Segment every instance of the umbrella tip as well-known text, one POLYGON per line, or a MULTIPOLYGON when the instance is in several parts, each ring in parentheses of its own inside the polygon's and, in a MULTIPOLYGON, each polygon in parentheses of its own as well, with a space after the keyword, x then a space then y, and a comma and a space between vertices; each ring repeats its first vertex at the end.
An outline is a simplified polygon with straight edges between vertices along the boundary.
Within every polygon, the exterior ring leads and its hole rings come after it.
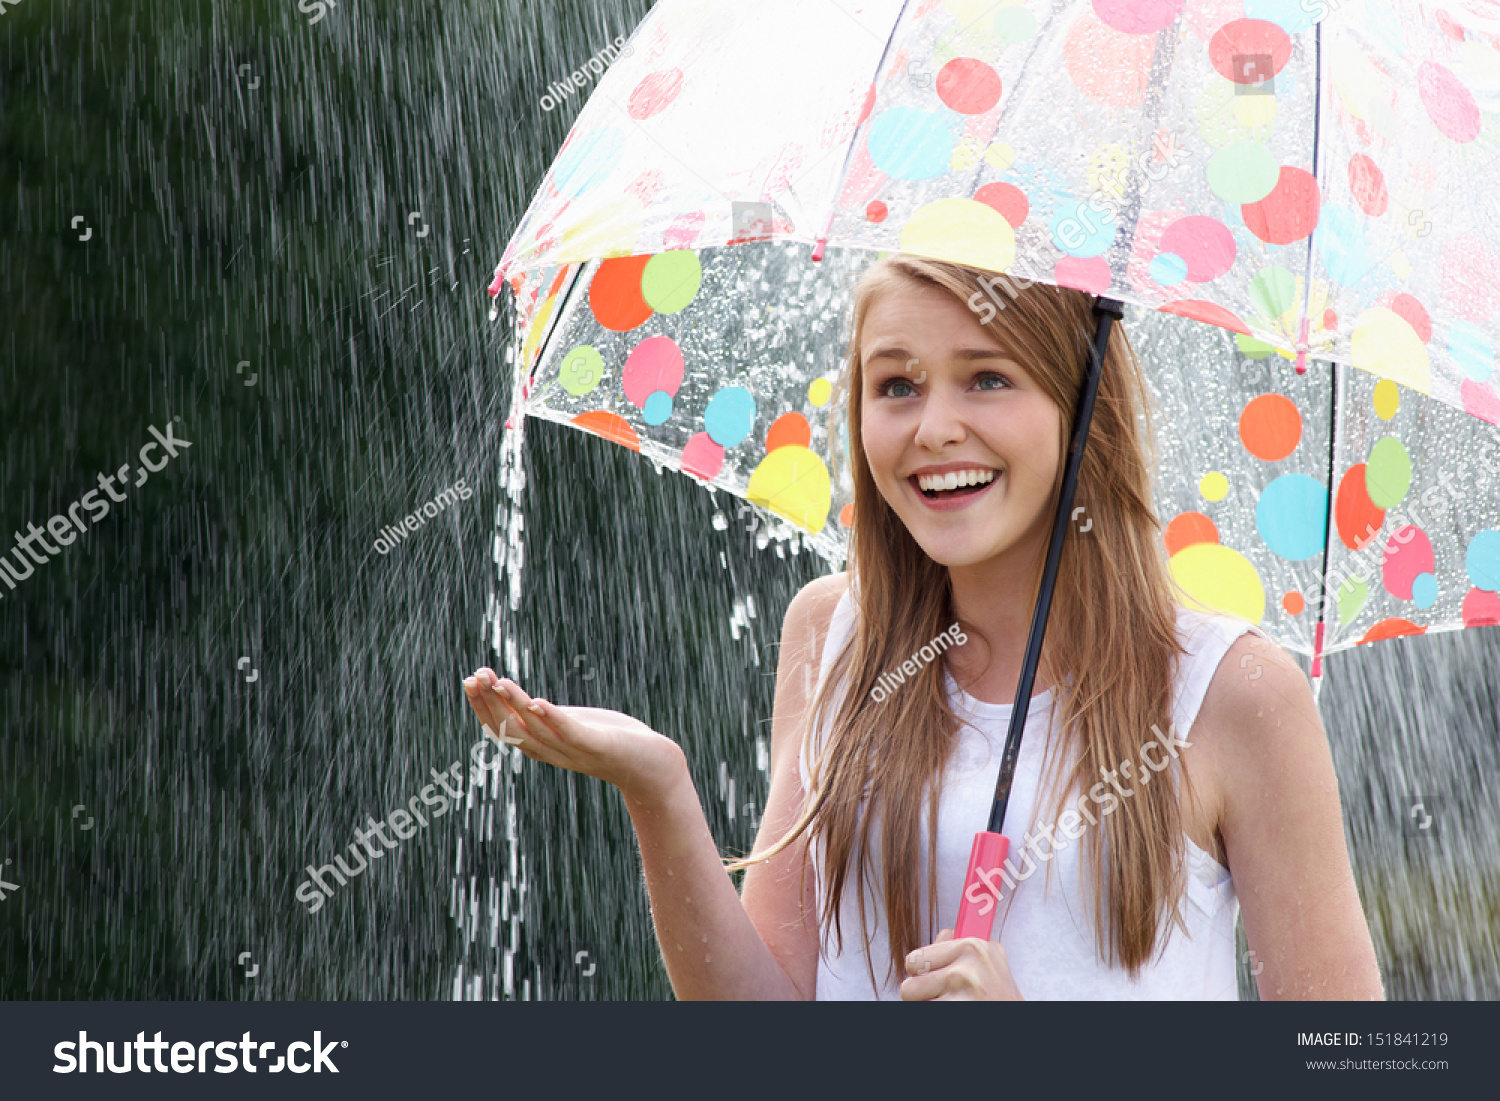
POLYGON ((1302 375, 1306 373, 1307 369, 1306 362, 1307 348, 1298 348, 1295 363, 1295 370, 1298 375, 1302 375))
POLYGON ((817 240, 813 249, 811 256, 812 261, 819 262, 823 259, 825 249, 827 242, 827 238, 825 237, 817 240))

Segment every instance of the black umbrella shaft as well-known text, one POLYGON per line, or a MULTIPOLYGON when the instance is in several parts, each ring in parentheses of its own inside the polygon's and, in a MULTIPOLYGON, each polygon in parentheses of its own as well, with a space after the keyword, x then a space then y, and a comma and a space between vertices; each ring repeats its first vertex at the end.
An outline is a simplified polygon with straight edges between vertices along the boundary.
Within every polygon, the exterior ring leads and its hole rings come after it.
POLYGON ((988 828, 990 832, 1001 833, 1047 624, 1063 546, 1072 517, 1072 508, 1102 371, 1104 356, 1114 321, 1123 316, 1122 304, 1116 300, 1100 297, 1094 304, 1097 326, 1086 377, 1075 415, 1072 438, 1047 557, 1033 617, 1003 753, 988 828))

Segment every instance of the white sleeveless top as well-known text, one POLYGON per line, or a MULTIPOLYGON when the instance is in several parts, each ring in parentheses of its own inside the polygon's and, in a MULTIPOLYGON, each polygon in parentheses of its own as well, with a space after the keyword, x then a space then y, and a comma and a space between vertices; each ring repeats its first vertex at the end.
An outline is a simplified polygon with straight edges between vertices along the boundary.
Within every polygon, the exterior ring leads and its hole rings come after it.
MULTIPOLYGON (((1005 886, 990 938, 1003 944, 1016 986, 1027 999, 1237 999, 1235 930, 1239 906, 1229 871, 1185 836, 1185 889, 1180 906, 1188 937, 1167 916, 1155 959, 1131 982, 1125 969, 1102 963, 1085 890, 1084 837, 1070 842, 1059 829, 1052 859, 1021 862, 1022 838, 1056 802, 1051 796, 1038 808, 1039 788, 1048 745, 1057 735, 1050 690, 1032 698, 1004 826, 1018 882, 1005 886)), ((960 689, 950 674, 945 674, 951 705, 964 722, 946 769, 938 818, 937 929, 954 928, 974 834, 986 827, 1012 705, 981 702, 960 689)), ((872 987, 860 926, 855 876, 846 881, 841 913, 844 949, 839 953, 831 930, 821 946, 815 997, 820 1000, 899 1000, 903 966, 887 979, 888 935, 881 896, 880 822, 871 826, 874 875, 866 886, 867 931, 877 987, 872 987)), ((1225 652, 1246 630, 1268 637, 1247 621, 1178 607, 1178 633, 1188 653, 1180 658, 1173 693, 1173 720, 1177 737, 1191 742, 1191 729, 1210 682, 1225 652)), ((847 590, 835 610, 822 654, 820 684, 854 627, 855 607, 847 590)), ((821 917, 826 902, 820 838, 809 853, 817 874, 817 912, 821 917)), ((927 872, 927 809, 923 805, 919 846, 919 886, 925 891, 927 872)), ((810 789, 807 745, 798 761, 804 793, 810 789)), ((827 735, 826 721, 818 731, 818 746, 827 735)), ((1088 803, 1097 819, 1103 807, 1088 803)), ((1156 759, 1171 758, 1159 747, 1156 759)), ((1175 766, 1160 777, 1176 776, 1175 766)))

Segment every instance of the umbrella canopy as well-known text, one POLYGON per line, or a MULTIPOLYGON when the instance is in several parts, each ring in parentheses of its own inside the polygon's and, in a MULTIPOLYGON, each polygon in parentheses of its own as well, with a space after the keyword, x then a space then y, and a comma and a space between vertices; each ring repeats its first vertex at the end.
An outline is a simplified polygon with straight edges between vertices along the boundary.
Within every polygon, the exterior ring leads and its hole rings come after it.
POLYGON ((549 269, 563 262, 713 247, 763 236, 931 256, 1029 276, 1224 326, 1260 344, 1360 367, 1492 422, 1500 421, 1493 352, 1500 337, 1500 227, 1494 189, 1476 190, 1500 161, 1500 4, 1476 0, 1438 10, 1402 0, 1098 0, 1057 5, 1046 11, 988 0, 874 0, 851 9, 827 0, 665 0, 651 12, 589 100, 496 272, 540 311, 549 269))

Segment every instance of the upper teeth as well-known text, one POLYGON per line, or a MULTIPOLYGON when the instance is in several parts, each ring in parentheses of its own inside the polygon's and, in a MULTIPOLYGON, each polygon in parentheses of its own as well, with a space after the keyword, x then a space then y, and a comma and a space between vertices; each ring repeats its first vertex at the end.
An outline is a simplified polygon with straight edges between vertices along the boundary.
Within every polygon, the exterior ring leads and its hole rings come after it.
POLYGON ((995 475, 995 470, 975 469, 951 472, 941 475, 918 475, 919 487, 924 491, 941 490, 952 490, 962 486, 983 484, 992 481, 995 475))

